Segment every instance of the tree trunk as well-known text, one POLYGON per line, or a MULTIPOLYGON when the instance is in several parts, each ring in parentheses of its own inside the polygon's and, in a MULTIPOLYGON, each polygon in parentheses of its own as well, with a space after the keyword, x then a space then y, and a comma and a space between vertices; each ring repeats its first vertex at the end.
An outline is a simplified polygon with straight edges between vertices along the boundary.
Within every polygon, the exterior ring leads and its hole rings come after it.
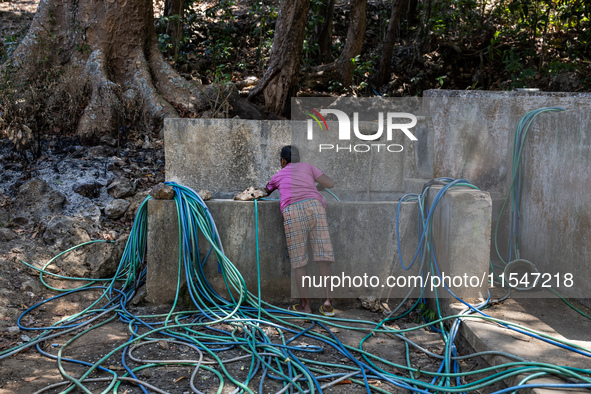
POLYGON ((169 17, 169 21, 167 25, 167 35, 172 38, 175 44, 170 54, 178 55, 178 47, 179 41, 181 37, 182 31, 182 19, 184 7, 184 0, 165 0, 164 16, 169 17))
MULTIPOLYGON (((207 107, 207 101, 202 93, 177 74, 164 59, 159 50, 154 29, 152 0, 41 0, 37 12, 27 35, 15 52, 11 64, 2 68, 0 72, 11 72, 16 85, 31 86, 50 70, 60 69, 53 82, 69 95, 81 115, 75 127, 83 141, 91 142, 106 134, 117 135, 121 122, 131 123, 147 131, 157 131, 161 126, 163 118, 178 116, 173 104, 193 111, 207 107), (82 87, 72 91, 74 85, 82 87)), ((36 107, 31 102, 36 96, 22 94, 26 97, 25 102, 33 111, 36 107)))
POLYGON ((405 1, 403 0, 392 0, 392 6, 391 13, 386 36, 382 47, 380 63, 378 73, 374 81, 375 84, 378 88, 389 80, 391 71, 391 65, 393 49, 397 35, 398 27, 405 1))
POLYGON ((310 0, 286 0, 281 2, 281 6, 275 26, 275 34, 267 69, 260 82, 257 86, 249 95, 250 101, 263 91, 265 105, 269 111, 282 116, 288 116, 290 111, 291 98, 296 96, 298 85, 298 80, 302 55, 302 49, 306 26, 310 0))
POLYGON ((414 26, 418 23, 419 19, 418 0, 409 0, 407 9, 407 13, 406 17, 408 25, 409 26, 414 26))
POLYGON ((327 0, 323 5, 322 13, 325 21, 317 27, 317 40, 319 47, 319 52, 318 57, 319 63, 327 63, 332 61, 332 41, 333 23, 333 19, 335 0, 327 0))
POLYGON ((347 33, 345 46, 336 63, 337 70, 340 80, 344 87, 348 87, 351 85, 353 76, 353 65, 351 60, 361 53, 363 45, 366 26, 366 12, 367 0, 351 0, 351 5, 349 21, 349 27, 347 33))

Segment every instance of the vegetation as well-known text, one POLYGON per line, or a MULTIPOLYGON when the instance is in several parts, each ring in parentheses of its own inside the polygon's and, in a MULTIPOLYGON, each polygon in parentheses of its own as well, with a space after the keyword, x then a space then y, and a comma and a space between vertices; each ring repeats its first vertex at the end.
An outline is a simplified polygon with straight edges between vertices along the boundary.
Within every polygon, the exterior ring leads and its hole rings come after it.
MULTIPOLYGON (((314 86, 314 90, 330 93, 368 95, 380 94, 392 96, 407 95, 420 95, 423 90, 440 88, 508 90, 520 87, 538 88, 545 90, 563 88, 587 92, 591 87, 591 3, 580 0, 463 0, 457 1, 405 0, 403 5, 392 60, 392 73, 384 84, 375 85, 372 78, 378 71, 382 50, 381 43, 386 36, 392 1, 368 2, 367 30, 362 52, 350 60, 355 69, 352 85, 344 86, 337 80, 328 81, 324 86, 314 86), (573 84, 556 84, 557 76, 567 74, 573 84)), ((198 68, 196 75, 206 81, 213 81, 220 69, 224 78, 236 81, 250 75, 263 76, 272 41, 278 2, 260 1, 239 4, 224 0, 211 3, 206 9, 201 2, 189 1, 185 14, 181 56, 176 61, 178 67, 206 59, 208 67, 198 68)), ((311 0, 303 48, 301 81, 305 81, 306 75, 322 64, 319 60, 318 27, 326 21, 323 13, 327 0, 311 0)), ((337 58, 341 52, 347 32, 348 10, 347 2, 337 2, 334 12, 335 27, 333 32, 332 59, 337 58)))
MULTIPOLYGON (((296 93, 318 95, 398 96, 419 95, 426 89, 473 89, 506 90, 526 87, 544 90, 587 91, 591 88, 591 3, 584 0, 400 0, 359 1, 311 0, 305 11, 291 15, 307 15, 301 45, 298 34, 276 25, 281 9, 308 3, 271 0, 186 0, 181 4, 181 13, 173 14, 157 1, 154 23, 158 46, 175 69, 191 86, 236 83, 242 94, 275 114, 287 116, 285 99, 296 93), (272 48, 279 34, 289 35, 285 41, 302 49, 294 52, 296 64, 288 67, 273 60, 272 48), (280 93, 273 84, 278 68, 283 70, 282 78, 293 80, 294 87, 280 93), (264 81, 258 88, 243 82, 250 77, 264 81), (362 45, 352 42, 347 37, 362 39, 362 45), (354 21, 360 15, 366 15, 363 21, 354 21), (391 54, 391 59, 382 59, 382 54, 391 54)), ((95 89, 74 77, 71 63, 65 71, 48 62, 46 70, 16 86, 10 77, 12 59, 22 37, 13 33, 5 36, 0 46, 1 77, 0 82, 0 126, 5 132, 16 124, 26 125, 28 129, 73 133, 80 127, 76 119, 84 116, 90 95, 95 89), (56 78, 70 81, 74 92, 56 84, 56 78), (19 101, 27 103, 27 108, 16 106, 11 98, 20 89, 19 101), (62 95, 67 103, 57 103, 51 90, 66 92, 62 95), (67 114, 59 117, 51 111, 67 107, 67 114)), ((196 116, 211 114, 206 105, 174 102, 164 92, 164 97, 172 106, 165 115, 196 116)), ((156 132, 159 123, 144 120, 141 116, 119 115, 132 130, 149 125, 156 132)), ((89 56, 95 49, 81 40, 72 45, 81 56, 89 56)), ((116 79, 115 84, 124 86, 126 81, 116 79)), ((58 35, 43 37, 47 42, 58 35)))

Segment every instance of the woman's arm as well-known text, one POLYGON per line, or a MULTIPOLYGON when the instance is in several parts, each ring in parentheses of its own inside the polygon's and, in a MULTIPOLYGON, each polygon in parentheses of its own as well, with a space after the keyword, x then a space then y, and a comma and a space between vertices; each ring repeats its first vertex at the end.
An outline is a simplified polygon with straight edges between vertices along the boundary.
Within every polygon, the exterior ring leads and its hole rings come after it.
POLYGON ((315 181, 319 183, 322 187, 326 188, 330 188, 329 189, 334 187, 334 183, 332 179, 324 174, 320 175, 315 181))

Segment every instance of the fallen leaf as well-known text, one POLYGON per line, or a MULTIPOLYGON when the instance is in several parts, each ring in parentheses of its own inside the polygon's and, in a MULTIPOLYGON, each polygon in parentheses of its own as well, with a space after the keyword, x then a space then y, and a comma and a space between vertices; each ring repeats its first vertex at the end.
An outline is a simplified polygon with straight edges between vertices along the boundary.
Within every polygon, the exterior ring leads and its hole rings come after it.
POLYGON ((337 385, 346 384, 350 384, 353 382, 349 379, 345 379, 341 381, 338 382, 334 384, 336 384, 337 385))
POLYGON ((39 377, 27 377, 22 379, 25 380, 23 381, 30 382, 35 380, 39 377))

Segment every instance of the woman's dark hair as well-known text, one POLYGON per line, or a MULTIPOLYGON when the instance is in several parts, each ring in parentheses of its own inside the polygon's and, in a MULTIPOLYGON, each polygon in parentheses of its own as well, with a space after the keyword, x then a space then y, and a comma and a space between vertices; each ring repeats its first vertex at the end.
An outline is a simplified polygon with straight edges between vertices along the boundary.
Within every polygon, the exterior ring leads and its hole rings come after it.
POLYGON ((289 163, 298 163, 300 160, 299 152, 297 148, 297 147, 289 145, 288 146, 284 146, 281 150, 280 157, 286 160, 288 164, 289 163))

